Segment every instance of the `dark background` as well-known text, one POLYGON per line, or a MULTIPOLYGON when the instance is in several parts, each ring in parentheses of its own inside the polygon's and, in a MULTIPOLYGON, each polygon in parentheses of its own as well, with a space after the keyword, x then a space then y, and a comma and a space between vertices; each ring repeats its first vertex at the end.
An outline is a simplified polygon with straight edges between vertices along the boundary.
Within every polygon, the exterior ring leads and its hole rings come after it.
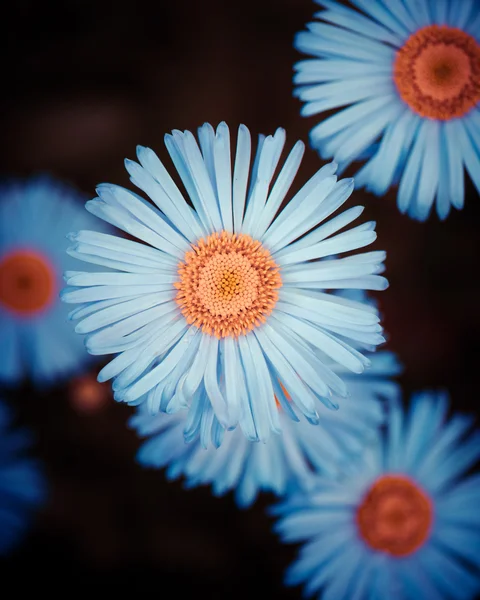
MULTIPOLYGON (((318 8, 309 0, 228 0, 139 1, 72 0, 61 3, 24 1, 2 8, 2 71, 0 168, 3 176, 24 176, 45 170, 73 184, 93 198, 95 185, 104 181, 130 186, 122 159, 135 157, 135 144, 151 146, 171 166, 162 137, 174 128, 194 130, 205 122, 227 121, 234 137, 239 123, 245 123, 255 137, 281 126, 287 129, 287 150, 299 139, 307 141, 308 131, 319 118, 300 118, 300 103, 292 97, 292 64, 300 58, 292 46, 293 38, 318 8)), ((274 498, 265 493, 249 511, 237 510, 231 495, 216 500, 206 488, 184 491, 180 482, 166 483, 161 472, 142 470, 133 460, 139 441, 124 425, 131 411, 109 399, 98 410, 82 411, 72 402, 71 387, 67 382, 48 392, 36 392, 27 386, 7 396, 17 405, 21 420, 37 432, 37 453, 45 463, 51 489, 50 499, 23 545, 0 564, 2 583, 13 577, 17 590, 80 592, 90 590, 152 592, 161 598, 173 588, 180 598, 208 594, 210 598, 301 598, 301 589, 283 589, 283 570, 294 558, 296 548, 279 544, 264 511, 274 498)), ((378 238, 372 249, 387 249, 387 273, 391 288, 377 295, 390 339, 388 347, 398 354, 406 368, 401 380, 406 396, 418 388, 448 388, 458 410, 478 411, 478 342, 480 334, 479 243, 480 202, 472 185, 468 181, 464 211, 454 211, 444 224, 434 216, 423 225, 397 213, 394 190, 382 199, 358 190, 346 205, 365 204, 363 220, 376 219, 378 238)), ((323 163, 309 148, 292 191, 296 191, 323 163)))

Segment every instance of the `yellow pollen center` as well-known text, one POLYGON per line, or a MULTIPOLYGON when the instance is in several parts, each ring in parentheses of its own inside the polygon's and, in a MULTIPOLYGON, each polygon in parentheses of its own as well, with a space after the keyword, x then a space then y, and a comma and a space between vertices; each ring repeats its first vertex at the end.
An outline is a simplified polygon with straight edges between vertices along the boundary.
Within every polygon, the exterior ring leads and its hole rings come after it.
POLYGON ((220 282, 217 286, 217 289, 222 299, 226 300, 230 300, 241 291, 241 277, 236 272, 226 270, 223 274, 220 282))
POLYGON ((480 46, 473 37, 459 29, 445 26, 432 25, 423 28, 412 34, 397 53, 394 66, 394 81, 401 97, 413 111, 423 117, 444 120, 461 117, 478 104, 480 100, 480 46))
POLYGON ((359 533, 363 540, 373 549, 382 551, 398 557, 408 555, 419 549, 427 539, 430 533, 433 517, 432 501, 419 486, 407 477, 400 475, 386 475, 377 479, 363 499, 357 511, 356 518, 359 533))
POLYGON ((176 300, 188 323, 201 328, 204 332, 220 338, 230 336, 236 337, 247 333, 265 321, 277 302, 281 279, 278 267, 267 250, 257 241, 245 234, 233 234, 223 231, 199 240, 185 256, 184 260, 178 264, 179 281, 174 285, 178 289, 176 300))

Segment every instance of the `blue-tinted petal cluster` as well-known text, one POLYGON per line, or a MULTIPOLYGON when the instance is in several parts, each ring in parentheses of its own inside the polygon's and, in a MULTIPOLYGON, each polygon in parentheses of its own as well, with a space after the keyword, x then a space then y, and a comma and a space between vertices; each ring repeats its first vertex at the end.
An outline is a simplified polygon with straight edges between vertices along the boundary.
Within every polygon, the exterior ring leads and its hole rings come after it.
POLYGON ((87 349, 93 354, 117 354, 98 375, 101 381, 112 379, 116 400, 138 405, 145 398, 150 412, 174 412, 189 407, 185 430, 186 439, 209 435, 218 446, 224 431, 239 425, 248 439, 266 441, 271 432, 281 430, 274 389, 280 379, 300 412, 311 422, 318 422, 319 401, 332 409, 338 406, 334 397, 347 395, 346 383, 327 365, 330 360, 357 374, 371 362, 354 347, 358 342, 374 346, 384 342, 376 310, 362 303, 335 297, 323 290, 354 288, 383 290, 388 284, 382 275, 385 252, 365 252, 342 258, 323 259, 370 245, 376 237, 374 221, 340 232, 360 216, 363 207, 354 207, 330 218, 351 195, 353 180, 337 181, 335 163, 324 166, 304 185, 277 216, 303 157, 304 144, 297 142, 274 178, 285 143, 285 131, 279 128, 273 136, 260 136, 253 166, 250 132, 243 124, 238 131, 234 166, 230 165, 230 132, 225 122, 215 130, 207 123, 198 130, 198 142, 190 131, 175 131, 165 137, 166 147, 195 209, 191 208, 156 154, 148 148, 137 147, 138 162, 125 161, 133 183, 149 196, 153 205, 138 195, 117 185, 101 184, 97 189, 98 197, 87 203, 87 210, 139 239, 140 243, 86 230, 71 235, 70 255, 104 267, 103 273, 66 273, 68 287, 61 296, 65 302, 81 304, 71 315, 78 321, 76 331, 86 335, 87 349), (280 269, 282 281, 278 302, 264 324, 245 335, 219 339, 188 324, 175 300, 178 265, 198 239, 218 231, 247 234, 262 243, 280 269))
MULTIPOLYGON (((394 398, 397 394, 397 385, 390 379, 400 368, 392 353, 380 352, 370 357, 372 365, 364 375, 345 374, 350 396, 342 401, 342 408, 338 411, 321 410, 319 425, 313 426, 305 420, 299 420, 290 406, 289 414, 279 408, 279 418, 283 433, 271 437, 265 444, 248 441, 239 429, 226 432, 221 448, 202 446, 201 439, 186 445, 183 434, 186 417, 185 410, 172 415, 158 414, 153 416, 148 412, 146 404, 141 404, 129 424, 143 437, 148 437, 139 450, 138 459, 143 466, 166 467, 167 478, 172 479, 184 476, 186 488, 211 483, 214 495, 221 495, 233 489, 239 507, 249 506, 261 491, 270 491, 280 496, 311 485, 317 472, 335 477, 352 457, 361 453, 364 443, 375 435, 375 431, 384 421, 384 411, 380 398, 394 398)), ((283 391, 278 387, 279 396, 286 402, 283 391)))
POLYGON ((91 226, 94 220, 83 208, 84 199, 79 192, 46 176, 40 176, 25 180, 11 181, 0 186, 0 260, 14 252, 27 250, 44 255, 55 272, 55 299, 49 306, 35 314, 27 315, 16 312, 0 301, 0 342, 2 349, 0 365, 0 379, 10 384, 18 383, 26 375, 37 384, 53 383, 60 378, 81 370, 91 359, 85 351, 82 340, 74 331, 67 319, 69 309, 58 299, 58 294, 63 285, 63 274, 66 269, 78 268, 79 263, 66 254, 68 243, 66 236, 72 226, 82 229, 91 226))
POLYGON ((337 481, 321 477, 310 491, 295 495, 273 510, 281 517, 275 528, 285 542, 304 542, 297 561, 288 571, 287 583, 293 585, 304 582, 306 595, 321 592, 321 598, 349 599, 386 598, 473 598, 480 592, 480 476, 466 474, 480 459, 480 431, 472 430, 473 418, 457 413, 448 419, 449 401, 444 393, 420 393, 413 396, 408 411, 404 411, 399 403, 393 403, 384 435, 379 433, 377 441, 367 447, 362 460, 353 464, 347 476, 337 481), (372 484, 384 474, 405 475, 427 494, 433 505, 433 522, 427 540, 413 553, 399 557, 374 549, 362 540, 356 522, 356 511, 372 484))
POLYGON ((308 24, 307 29, 296 36, 295 46, 301 53, 316 57, 298 62, 295 67, 295 93, 304 103, 301 114, 309 116, 333 109, 341 109, 313 127, 310 134, 310 141, 324 159, 333 157, 342 170, 355 160, 367 160, 355 178, 355 183, 378 195, 383 195, 391 185, 398 184, 398 208, 415 219, 426 220, 434 203, 440 219, 446 218, 452 206, 460 210, 464 203, 464 168, 468 172, 476 188, 480 191, 480 106, 476 106, 460 118, 443 121, 420 117, 401 99, 393 79, 393 68, 396 52, 415 31, 428 25, 439 24, 461 29, 480 43, 480 16, 476 0, 374 0, 354 0, 352 9, 335 0, 316 0, 324 9, 315 15, 319 20, 308 24))

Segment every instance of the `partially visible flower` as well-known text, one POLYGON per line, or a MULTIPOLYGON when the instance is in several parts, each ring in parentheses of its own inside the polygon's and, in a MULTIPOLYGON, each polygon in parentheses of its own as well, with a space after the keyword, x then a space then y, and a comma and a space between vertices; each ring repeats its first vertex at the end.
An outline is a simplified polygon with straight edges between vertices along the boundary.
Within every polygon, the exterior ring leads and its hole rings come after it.
POLYGON ((79 262, 65 254, 68 243, 66 235, 73 223, 82 228, 90 225, 94 219, 83 210, 82 197, 79 192, 46 176, 36 176, 24 181, 20 180, 3 183, 0 187, 0 344, 2 348, 2 359, 0 363, 0 380, 10 384, 17 384, 25 375, 38 384, 52 383, 62 377, 81 370, 91 360, 85 352, 82 339, 75 333, 71 324, 67 320, 68 311, 58 298, 63 282, 63 270, 75 268, 79 262))
POLYGON ((4 402, 0 400, 0 554, 5 554, 21 542, 27 531, 32 519, 34 512, 44 501, 46 497, 46 481, 39 463, 25 454, 31 445, 31 434, 25 430, 11 428, 12 422, 11 412, 4 402))
POLYGON ((342 109, 312 128, 310 142, 323 158, 334 157, 342 170, 354 160, 367 160, 355 178, 355 184, 383 196, 389 187, 398 183, 398 208, 415 219, 426 220, 434 203, 441 219, 447 218, 451 205, 460 210, 464 203, 464 167, 480 192, 480 11, 475 0, 374 0, 353 0, 356 10, 332 0, 314 0, 326 9, 314 15, 320 20, 307 24, 308 31, 297 34, 295 45, 298 50, 315 58, 296 63, 295 93, 304 103, 302 115, 309 116, 333 109, 342 109))
POLYGON ((413 396, 408 410, 404 411, 399 403, 392 403, 386 431, 379 435, 377 442, 367 447, 362 460, 353 463, 347 475, 337 481, 319 476, 315 486, 309 490, 292 496, 273 510, 280 518, 275 528, 285 542, 304 542, 297 561, 287 573, 286 582, 290 586, 304 582, 306 596, 319 592, 319 597, 340 600, 394 599, 474 598, 480 591, 480 474, 466 474, 480 460, 480 432, 472 429, 473 417, 457 414, 447 419, 449 404, 446 394, 424 392, 413 396))
POLYGON ((145 399, 152 414, 189 408, 189 427, 196 433, 209 430, 215 439, 219 430, 239 425, 248 439, 266 441, 271 432, 281 430, 274 387, 281 380, 296 407, 313 423, 317 423, 319 402, 337 409, 332 395, 346 396, 346 385, 325 362, 324 356, 359 374, 370 362, 351 345, 359 342, 375 346, 384 341, 376 312, 367 306, 334 297, 320 290, 351 288, 384 289, 388 284, 382 273, 385 252, 369 252, 338 259, 317 260, 370 245, 377 238, 372 221, 338 234, 362 213, 363 207, 355 207, 327 220, 351 195, 353 180, 337 181, 335 163, 325 165, 278 213, 301 162, 305 145, 297 141, 274 181, 285 140, 285 131, 279 128, 274 136, 261 137, 250 173, 251 143, 249 130, 243 125, 239 127, 235 160, 232 174, 229 128, 222 122, 216 131, 207 123, 198 132, 200 147, 191 132, 174 131, 165 137, 166 146, 195 209, 191 208, 153 150, 137 147, 138 162, 125 161, 133 183, 147 194, 156 206, 122 187, 102 183, 97 189, 99 197, 87 203, 87 210, 139 238, 142 243, 88 231, 71 234, 71 256, 107 267, 106 273, 66 273, 68 287, 61 296, 65 302, 78 303, 76 332, 87 334, 86 345, 91 354, 117 354, 99 373, 99 381, 112 379, 116 399, 135 405, 145 399))
MULTIPOLYGON (((343 399, 340 411, 321 410, 319 425, 313 426, 303 418, 299 420, 291 406, 288 413, 279 405, 279 417, 283 433, 271 437, 266 443, 249 442, 239 430, 227 431, 221 447, 207 446, 208 439, 196 440, 188 444, 184 438, 186 419, 185 410, 172 415, 150 415, 145 404, 140 405, 129 423, 141 436, 148 437, 139 450, 137 458, 141 465, 159 468, 165 466, 167 479, 174 479, 184 475, 186 488, 211 483, 214 495, 221 495, 234 489, 237 503, 240 507, 250 506, 260 491, 270 491, 280 496, 311 485, 317 472, 334 477, 338 474, 340 467, 351 461, 353 455, 360 454, 366 441, 375 435, 376 429, 384 422, 384 408, 380 399, 396 397, 398 385, 390 379, 400 368, 393 354, 387 351, 369 355, 372 365, 363 375, 344 374, 350 397, 343 399)), ((285 406, 290 398, 281 385, 276 384, 276 391, 285 406)))
POLYGON ((80 413, 93 414, 103 409, 111 398, 111 388, 106 384, 98 382, 94 373, 86 373, 71 379, 68 386, 68 394, 70 402, 74 409, 80 413))

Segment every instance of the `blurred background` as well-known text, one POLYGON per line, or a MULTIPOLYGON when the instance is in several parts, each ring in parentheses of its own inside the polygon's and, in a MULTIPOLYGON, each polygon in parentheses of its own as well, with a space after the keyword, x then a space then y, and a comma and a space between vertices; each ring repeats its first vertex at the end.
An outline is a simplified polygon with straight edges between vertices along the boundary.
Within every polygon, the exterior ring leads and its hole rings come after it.
MULTIPOLYGON (((253 134, 272 133, 279 125, 287 130, 287 151, 299 139, 305 140, 316 119, 299 117, 300 102, 292 97, 292 66, 301 56, 292 48, 293 35, 309 21, 317 7, 309 0, 244 0, 240 3, 222 0, 142 1, 70 0, 64 3, 23 1, 2 8, 2 72, 0 169, 2 177, 48 172, 93 197, 96 184, 106 181, 130 186, 122 159, 135 157, 136 144, 151 146, 168 165, 172 165, 163 144, 163 134, 176 128, 194 130, 206 121, 215 125, 224 119, 233 131, 244 122, 253 134)), ((16 591, 29 588, 49 590, 59 574, 78 590, 90 590, 93 583, 108 590, 154 591, 160 595, 172 586, 181 598, 207 594, 211 598, 301 598, 301 589, 283 589, 283 571, 296 555, 296 547, 280 545, 271 530, 272 520, 264 512, 274 498, 265 493, 249 511, 238 511, 231 495, 217 500, 207 488, 184 491, 181 482, 166 483, 162 472, 141 469, 134 460, 139 441, 125 425, 132 410, 111 400, 109 385, 93 385, 99 362, 89 380, 69 382, 39 393, 27 385, 4 394, 38 438, 35 453, 45 462, 51 490, 49 502, 39 515, 25 542, 0 564, 1 581, 15 580, 16 591)), ((478 413, 478 377, 480 324, 479 243, 480 201, 472 185, 468 181, 464 211, 454 211, 443 224, 434 215, 423 225, 397 213, 394 191, 382 199, 357 190, 346 205, 365 204, 364 220, 376 219, 378 236, 374 249, 387 249, 387 273, 391 288, 377 295, 389 337, 388 348, 396 352, 406 368, 400 379, 406 395, 419 388, 448 388, 457 409, 478 413)), ((296 191, 324 163, 308 147, 292 191, 296 191)))

